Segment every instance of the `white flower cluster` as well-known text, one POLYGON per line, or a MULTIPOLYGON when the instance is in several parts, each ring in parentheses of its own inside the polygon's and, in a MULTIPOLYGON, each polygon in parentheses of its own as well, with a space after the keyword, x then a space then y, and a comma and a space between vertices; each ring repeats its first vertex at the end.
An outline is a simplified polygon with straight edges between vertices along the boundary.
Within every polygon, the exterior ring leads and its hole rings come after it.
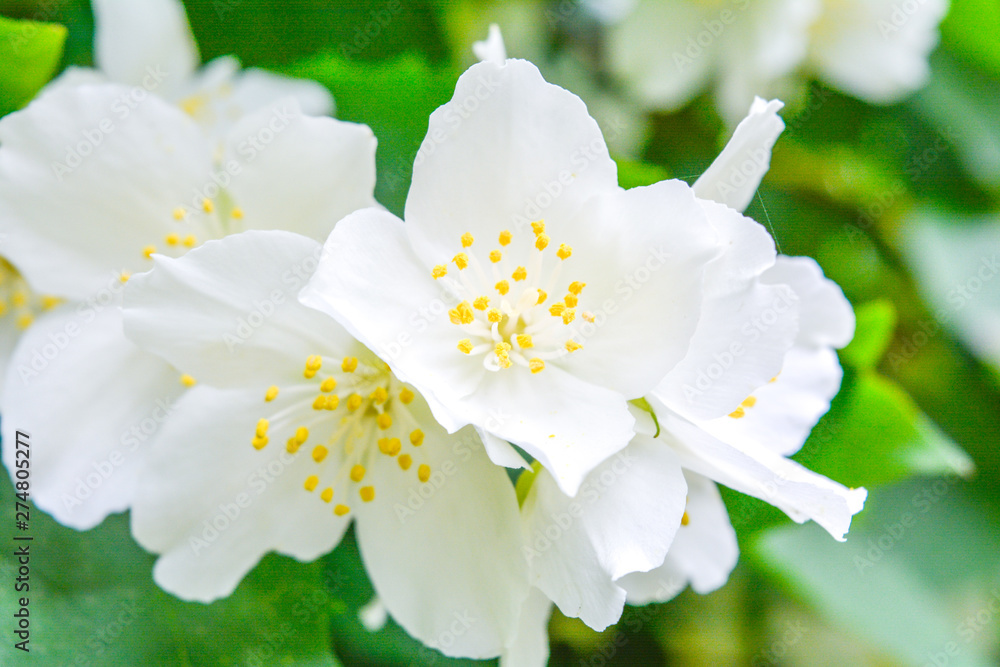
POLYGON ((778 256, 769 233, 742 213, 768 166, 771 148, 783 129, 779 102, 756 99, 725 150, 694 186, 672 180, 625 191, 597 126, 578 97, 545 81, 532 63, 506 58, 499 34, 476 50, 485 59, 460 76, 453 99, 431 115, 402 221, 373 199, 375 138, 367 127, 319 116, 331 102, 316 86, 213 62, 200 71, 183 15, 172 0, 137 2, 97 2, 99 72, 69 71, 25 109, 0 120, 0 228, 23 309, 34 303, 26 287, 51 295, 13 351, 0 404, 6 441, 16 425, 33 435, 36 504, 68 526, 87 530, 111 513, 130 509, 133 535, 159 557, 153 573, 158 585, 184 599, 207 601, 226 596, 269 550, 310 561, 335 548, 351 521, 382 608, 415 637, 451 656, 502 657, 507 665, 544 665, 548 651, 545 627, 552 605, 600 630, 617 621, 625 604, 669 599, 688 584, 701 593, 722 586, 737 560, 737 544, 715 483, 764 499, 800 522, 812 519, 842 541, 867 492, 841 486, 790 461, 841 384, 836 352, 853 337, 854 314, 841 292, 810 259, 778 256))

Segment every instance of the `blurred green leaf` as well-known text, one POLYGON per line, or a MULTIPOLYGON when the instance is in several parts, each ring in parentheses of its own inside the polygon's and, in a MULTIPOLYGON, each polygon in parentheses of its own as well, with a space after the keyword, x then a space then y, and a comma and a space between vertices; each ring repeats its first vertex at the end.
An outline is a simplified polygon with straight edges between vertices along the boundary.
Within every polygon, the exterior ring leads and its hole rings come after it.
POLYGON ((857 325, 855 335, 850 344, 840 352, 840 357, 843 362, 859 369, 870 369, 875 367, 882 358, 892 340, 897 321, 896 311, 891 301, 884 299, 866 302, 855 309, 857 325))
POLYGON ((61 58, 68 31, 62 25, 23 20, 15 20, 0 16, 0 103, 0 115, 4 115, 27 104, 35 95, 55 74, 61 58))
POLYGON ((962 0, 958 2, 952 2, 947 16, 941 26, 943 45, 960 53, 973 62, 992 70, 994 74, 1000 76, 1000 42, 996 38, 996 32, 1000 25, 1000 6, 992 0, 962 0))
POLYGON ((617 159, 619 186, 626 189, 650 185, 669 178, 669 172, 661 166, 647 163, 623 159, 617 159))

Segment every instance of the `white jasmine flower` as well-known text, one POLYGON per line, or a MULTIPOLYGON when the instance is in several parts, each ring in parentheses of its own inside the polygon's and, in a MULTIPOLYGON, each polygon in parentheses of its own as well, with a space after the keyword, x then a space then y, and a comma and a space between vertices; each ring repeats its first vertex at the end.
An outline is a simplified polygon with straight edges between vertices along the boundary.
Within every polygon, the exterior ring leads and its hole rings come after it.
POLYGON ((317 263, 322 248, 318 242, 289 232, 249 232, 206 244, 178 260, 156 256, 154 270, 131 279, 126 290, 124 314, 127 333, 136 343, 197 374, 202 382, 183 397, 151 447, 131 513, 134 536, 147 548, 160 554, 153 574, 163 588, 184 598, 207 601, 229 594, 266 551, 274 550, 308 561, 334 548, 353 517, 362 557, 385 610, 414 636, 450 655, 486 658, 501 654, 515 629, 528 586, 524 561, 519 551, 518 499, 503 468, 492 465, 472 427, 450 435, 434 420, 424 399, 329 317, 298 303, 294 296, 317 263), (229 343, 236 323, 247 322, 254 330, 236 346, 229 343))
MULTIPOLYGON (((12 438, 15 425, 48 446, 35 449, 33 487, 35 503, 67 525, 85 529, 129 505, 144 444, 166 418, 176 397, 197 379, 128 343, 121 330, 119 299, 128 276, 150 269, 154 253, 177 256, 211 238, 246 229, 282 227, 322 240, 346 212, 373 204, 375 138, 367 127, 324 118, 305 118, 291 100, 242 119, 219 141, 207 137, 197 123, 181 110, 152 96, 134 109, 118 106, 131 89, 117 84, 54 86, 24 109, 0 119, 0 226, 6 255, 35 290, 67 301, 40 317, 22 337, 8 370, 6 389, 0 401, 4 438, 12 438)), ((11 467, 13 449, 4 452, 11 467)))
POLYGON ((316 82, 286 77, 255 68, 241 70, 238 60, 231 56, 218 57, 199 70, 200 56, 187 21, 183 4, 177 0, 94 0, 96 70, 71 68, 54 82, 55 86, 106 81, 133 86, 124 103, 141 104, 148 93, 153 93, 178 105, 216 135, 223 133, 237 120, 287 97, 294 97, 306 115, 327 115, 333 112, 333 99, 327 90, 316 82))
POLYGON ((23 331, 29 327, 40 314, 58 305, 61 299, 50 295, 39 295, 34 292, 14 266, 0 256, 0 394, 1 394, 11 356, 23 331))
POLYGON ((714 84, 719 108, 726 119, 736 120, 754 95, 793 96, 803 76, 814 76, 837 89, 874 103, 893 103, 922 86, 928 77, 927 55, 937 43, 937 27, 947 10, 947 0, 929 0, 909 5, 888 0, 771 0, 706 3, 689 0, 670 2, 639 0, 630 11, 593 12, 610 23, 609 32, 611 68, 631 84, 639 100, 648 107, 669 110, 682 106, 707 87, 714 84))

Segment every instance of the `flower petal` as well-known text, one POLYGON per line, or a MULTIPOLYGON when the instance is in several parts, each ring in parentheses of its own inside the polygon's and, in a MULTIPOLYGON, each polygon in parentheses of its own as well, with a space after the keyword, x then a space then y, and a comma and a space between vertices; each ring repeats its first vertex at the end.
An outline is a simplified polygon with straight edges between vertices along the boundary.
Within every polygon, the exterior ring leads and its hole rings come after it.
POLYGON ((207 243, 176 259, 156 256, 154 270, 131 278, 126 287, 124 317, 126 334, 140 345, 160 355, 200 381, 223 387, 240 387, 267 377, 277 384, 300 380, 306 357, 327 349, 342 350, 345 357, 355 342, 332 318, 300 304, 296 295, 316 267, 322 246, 308 237, 284 231, 250 231, 207 243))
POLYGON ((761 275, 773 265, 775 256, 773 242, 762 226, 728 208, 715 202, 702 201, 709 219, 729 250, 711 263, 706 270, 702 315, 685 358, 671 370, 652 393, 677 412, 695 419, 709 419, 729 414, 753 391, 778 374, 782 366, 784 355, 794 342, 798 330, 797 317, 798 302, 792 290, 786 285, 764 285, 761 275))
POLYGON ((146 246, 158 244, 178 224, 171 213, 209 180, 210 147, 194 122, 179 110, 149 95, 139 103, 132 90, 119 85, 58 87, 37 99, 25 109, 0 119, 0 232, 5 233, 4 252, 39 292, 84 300, 98 297, 112 286, 120 273, 148 270, 151 261, 143 254, 146 246))
POLYGON ((648 572, 634 573, 622 578, 619 583, 627 592, 628 603, 638 605, 670 600, 689 584, 696 593, 706 594, 720 588, 728 579, 737 562, 739 553, 736 534, 730 523, 725 506, 715 484, 701 475, 685 470, 688 493, 686 511, 687 523, 680 527, 661 566, 648 572))
POLYGON ((579 618, 595 630, 602 630, 620 617, 625 599, 625 590, 612 582, 632 572, 650 570, 661 565, 677 530, 684 510, 686 486, 679 464, 670 448, 660 441, 638 435, 627 448, 589 474, 575 499, 564 495, 547 471, 539 471, 521 510, 525 516, 526 552, 532 571, 533 583, 546 593, 566 615, 579 618))
POLYGON ((363 559, 374 585, 390 614, 413 636, 448 655, 481 658, 497 656, 514 633, 528 589, 527 569, 520 551, 520 521, 514 489, 503 468, 491 464, 474 430, 470 427, 450 436, 434 421, 428 409, 417 400, 409 408, 426 436, 418 458, 431 468, 430 478, 422 484, 414 473, 401 470, 394 458, 382 457, 368 470, 377 494, 372 502, 356 503, 357 533, 363 559))
POLYGON ((665 409, 656 409, 659 420, 683 466, 688 469, 743 493, 762 499, 783 511, 799 524, 811 519, 828 531, 837 541, 844 541, 852 516, 862 509, 867 492, 864 488, 849 489, 767 449, 745 442, 727 444, 716 439, 700 428, 665 409))
POLYGON ((746 118, 741 121, 724 149, 692 187, 698 198, 714 201, 742 212, 750 203, 762 179, 769 169, 772 148, 784 128, 784 122, 776 113, 784 106, 780 100, 766 101, 756 96, 746 118))
POLYGON ((502 229, 531 231, 527 224, 540 218, 570 222, 575 218, 589 198, 596 193, 617 190, 617 168, 608 151, 597 123, 589 116, 583 102, 573 94, 544 80, 535 66, 523 60, 509 60, 501 65, 488 61, 474 65, 459 78, 453 98, 431 115, 428 132, 414 163, 412 184, 406 204, 407 229, 415 249, 428 269, 452 257, 462 235, 468 231, 491 244, 502 229))
POLYGON ((549 648, 548 625, 553 606, 552 602, 538 588, 532 587, 521 611, 517 632, 500 657, 500 667, 546 667, 549 656, 549 648))
MULTIPOLYGON (((161 554, 154 568, 154 578, 162 588, 183 599, 206 602, 229 595, 266 552, 275 551, 306 561, 332 550, 348 526, 350 517, 337 517, 328 505, 303 489, 303 482, 316 465, 306 452, 290 455, 282 446, 272 446, 257 452, 246 433, 264 414, 263 387, 223 390, 198 385, 179 401, 150 449, 131 514, 133 535, 145 548, 161 554)), ((279 395, 267 408, 276 412, 287 406, 285 398, 279 395)))
MULTIPOLYGON (((109 514, 127 509, 133 498, 148 439, 162 426, 173 402, 184 390, 177 371, 159 358, 132 345, 123 335, 120 309, 115 305, 90 304, 60 306, 37 320, 24 334, 9 367, 5 391, 0 406, 3 416, 3 441, 13 444, 17 428, 30 434, 32 441, 32 500, 64 525, 87 530, 99 523, 109 514)), ((9 470, 14 471, 14 447, 4 447, 4 460, 9 470)))
POLYGON ((844 348, 854 336, 855 317, 850 304, 837 284, 826 278, 816 261, 808 257, 792 257, 780 255, 773 266, 763 274, 762 281, 771 285, 785 284, 791 287, 799 298, 799 333, 796 341, 798 345, 844 348))
POLYGON ((293 98, 286 98, 247 116, 236 124, 227 136, 227 166, 234 174, 228 191, 243 211, 243 229, 285 229, 324 241, 340 219, 357 209, 374 206, 376 140, 368 126, 323 117, 317 118, 304 115, 293 98))
POLYGON ((512 446, 507 441, 497 437, 485 430, 477 427, 477 432, 482 440, 487 453, 491 461, 498 465, 511 468, 517 468, 530 469, 531 466, 516 449, 512 446))
POLYGON ((95 27, 95 62, 115 82, 136 86, 143 85, 149 90, 150 72, 164 74, 164 81, 157 93, 167 97, 185 83, 198 65, 200 57, 188 24, 183 4, 177 0, 93 0, 95 27))
POLYGON ((502 65, 507 58, 506 49, 500 28, 495 22, 489 25, 489 32, 486 40, 478 41, 473 43, 472 48, 476 58, 482 61, 490 61, 498 65, 502 65))

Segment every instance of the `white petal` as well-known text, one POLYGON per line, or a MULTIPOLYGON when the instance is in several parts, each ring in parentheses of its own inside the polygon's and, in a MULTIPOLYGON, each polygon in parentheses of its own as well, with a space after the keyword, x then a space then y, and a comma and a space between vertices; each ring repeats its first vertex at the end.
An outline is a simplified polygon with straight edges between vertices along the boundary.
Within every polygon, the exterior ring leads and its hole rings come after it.
POLYGON ((114 81, 134 86, 145 85, 151 71, 164 75, 162 84, 154 87, 160 95, 169 96, 170 92, 182 86, 193 73, 200 59, 185 13, 183 4, 178 0, 93 0, 95 26, 95 62, 114 81))
POLYGON ((473 428, 449 436, 434 420, 418 399, 409 407, 427 437, 413 460, 430 466, 431 478, 422 484, 413 470, 403 471, 392 458, 382 456, 368 473, 376 492, 371 503, 358 502, 351 505, 357 516, 357 534, 362 557, 375 587, 392 617, 417 639, 452 656, 487 658, 500 654, 509 637, 516 631, 518 618, 528 590, 527 568, 520 552, 520 522, 517 499, 505 470, 490 463, 473 428))
POLYGON ((334 112, 334 102, 331 93, 319 83, 309 80, 288 77, 257 68, 247 68, 242 71, 236 80, 233 89, 231 103, 247 114, 269 105, 283 98, 292 97, 297 101, 303 113, 309 116, 328 116, 334 112))
POLYGON ((743 493, 762 499, 783 511, 799 524, 811 519, 820 525, 839 541, 843 541, 849 528, 852 516, 862 509, 867 492, 864 488, 849 489, 764 448, 744 442, 726 444, 716 439, 703 430, 665 409, 657 411, 660 423, 684 467, 743 493))
POLYGON ((258 452, 250 443, 256 421, 288 406, 281 395, 265 407, 262 386, 225 391, 198 385, 178 402, 149 452, 131 515, 133 535, 145 548, 161 554, 154 569, 154 578, 162 588, 183 599, 206 602, 229 595, 266 552, 277 551, 307 562, 327 552, 338 543, 351 518, 335 516, 330 506, 303 489, 303 482, 316 466, 305 448, 292 456, 277 442, 258 452))
POLYGON ((176 231, 173 209, 186 203, 209 180, 210 150, 197 126, 181 111, 149 95, 137 106, 128 87, 111 85, 59 87, 37 99, 25 109, 0 119, 0 232, 5 233, 4 252, 38 291, 83 300, 97 297, 114 286, 121 271, 136 272, 148 269, 152 262, 143 255, 145 246, 161 244, 168 233, 176 231))
POLYGON ((798 330, 797 318, 798 302, 794 293, 786 285, 764 285, 760 276, 773 265, 775 256, 773 242, 762 226, 722 205, 706 201, 702 203, 727 250, 707 267, 701 318, 686 356, 657 386, 653 394, 677 412, 698 419, 714 418, 730 413, 755 389, 777 375, 782 366, 784 355, 794 342, 798 330))
POLYGON ((680 467, 669 446, 660 441, 639 435, 627 448, 591 473, 574 499, 563 494, 545 470, 539 472, 521 509, 526 517, 526 551, 534 582, 567 616, 578 617, 594 629, 601 630, 618 620, 623 608, 626 592, 613 581, 633 572, 651 570, 662 563, 684 512, 686 485, 680 467))
MULTIPOLYGON (((130 505, 149 440, 166 421, 171 405, 183 390, 179 373, 159 358, 137 348, 124 337, 118 304, 64 304, 37 320, 25 334, 10 364, 2 404, 4 442, 14 443, 16 429, 28 432, 32 440, 32 500, 64 525, 86 530, 100 523, 108 514, 125 510, 130 505)), ((4 461, 13 471, 14 447, 4 447, 4 461)))
POLYGON ((240 120, 228 134, 226 164, 233 178, 228 191, 243 212, 242 228, 247 229, 283 229, 300 233, 323 242, 340 219, 357 209, 375 205, 374 195, 376 139, 368 126, 329 119, 304 116, 293 99, 287 98, 240 120))
POLYGON ((878 103, 893 103, 923 85, 929 75, 928 55, 938 42, 938 25, 948 10, 948 0, 926 0, 910 4, 901 4, 892 0, 851 0, 846 2, 825 3, 824 13, 817 25, 811 47, 810 61, 822 78, 850 94, 878 103))
POLYGON ((552 603, 539 589, 532 587, 522 609, 516 634, 500 657, 500 667, 546 667, 549 655, 548 624, 553 607, 552 603))
POLYGON ((766 101, 758 97, 754 101, 746 118, 740 122, 728 144, 693 186, 695 195, 700 198, 717 202, 742 212, 750 203, 763 177, 769 169, 772 149, 778 137, 784 129, 784 123, 777 113, 784 105, 778 100, 766 101))
POLYGON ((299 303, 296 296, 317 265, 322 246, 310 238, 284 231, 252 231, 209 242, 177 259, 156 256, 154 270, 130 279, 126 288, 124 316, 126 334, 143 347, 167 359, 198 380, 218 386, 240 387, 263 378, 277 385, 300 380, 306 357, 334 349, 346 357, 356 342, 331 318, 299 303))
POLYGON ((617 168, 608 151, 597 123, 589 116, 583 102, 574 94, 544 81, 535 66, 522 60, 507 60, 502 66, 488 61, 473 66, 459 78, 453 98, 430 116, 428 133, 415 160, 412 184, 406 204, 407 229, 416 251, 428 268, 447 261, 457 252, 460 237, 467 231, 480 238, 480 242, 493 244, 501 230, 532 232, 527 224, 541 218, 569 226, 593 194, 617 190, 617 168))
POLYGON ((618 582, 627 591, 629 603, 638 605, 670 600, 689 584, 698 594, 705 594, 720 588, 726 581, 737 563, 739 551, 736 534, 730 523, 725 506, 715 484, 704 477, 686 470, 684 474, 688 490, 686 512, 688 524, 680 526, 662 566, 648 572, 629 574, 618 582))
POLYGON ((491 461, 498 465, 511 468, 517 468, 530 469, 531 466, 515 448, 506 441, 493 435, 484 429, 477 427, 477 432, 482 440, 487 453, 491 461))
POLYGON ((854 336, 855 320, 853 310, 838 285, 824 277, 822 270, 812 257, 791 257, 782 255, 777 258, 775 265, 763 274, 762 281, 771 285, 786 284, 794 290, 799 300, 799 333, 796 341, 798 345, 811 346, 828 346, 839 348, 846 346, 854 336))
POLYGON ((487 40, 474 42, 472 48, 476 57, 481 61, 490 61, 498 65, 502 65, 507 58, 506 50, 500 28, 497 24, 494 23, 489 26, 489 32, 487 40))

